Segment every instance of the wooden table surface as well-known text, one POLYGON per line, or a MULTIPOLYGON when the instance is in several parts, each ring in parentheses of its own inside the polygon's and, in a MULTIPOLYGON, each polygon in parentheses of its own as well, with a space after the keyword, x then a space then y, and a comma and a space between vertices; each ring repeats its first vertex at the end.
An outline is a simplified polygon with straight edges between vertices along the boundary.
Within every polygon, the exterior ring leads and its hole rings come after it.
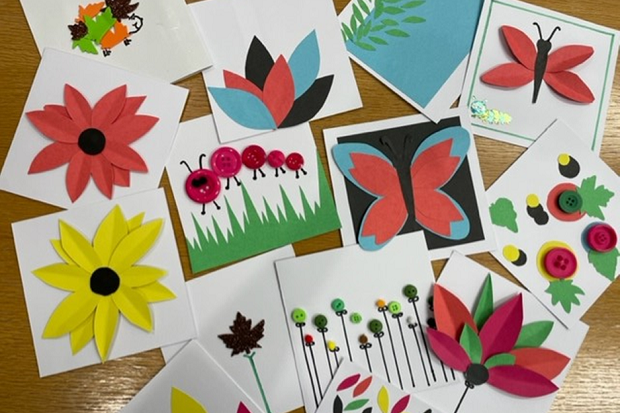
MULTIPOLYGON (((118 412, 164 365, 159 349, 42 379, 38 377, 36 361, 10 225, 14 222, 58 211, 55 207, 0 191, 0 204, 3 210, 0 219, 0 355, 0 411, 17 413, 58 412, 76 413, 97 412, 118 412)), ((620 413, 620 283, 615 282, 583 318, 590 327, 590 331, 551 410, 556 413, 620 413)), ((22 112, 40 58, 18 0, 0 0, 0 158, 3 163, 22 112)), ((312 129, 323 160, 326 165, 321 132, 326 128, 412 114, 416 111, 357 65, 353 64, 364 107, 359 110, 311 123, 312 129)), ((617 0, 531 0, 530 2, 620 30, 620 8, 617 0)), ((478 137, 476 141, 486 188, 523 152, 522 148, 478 137)), ((617 68, 602 150, 602 158, 616 173, 620 172, 620 66, 617 68)), ((183 119, 188 120, 211 113, 201 76, 196 75, 178 84, 191 90, 183 119)), ((328 234, 295 244, 297 254, 304 254, 341 246, 337 231, 328 234)), ((172 216, 186 278, 191 278, 187 251, 177 214, 173 209, 172 216)), ((489 254, 477 254, 473 259, 515 281, 489 254)), ((166 175, 161 182, 171 202, 172 196, 166 175)), ((442 260, 433 263, 437 275, 444 264, 442 260)), ((349 0, 336 0, 338 12, 349 0)))

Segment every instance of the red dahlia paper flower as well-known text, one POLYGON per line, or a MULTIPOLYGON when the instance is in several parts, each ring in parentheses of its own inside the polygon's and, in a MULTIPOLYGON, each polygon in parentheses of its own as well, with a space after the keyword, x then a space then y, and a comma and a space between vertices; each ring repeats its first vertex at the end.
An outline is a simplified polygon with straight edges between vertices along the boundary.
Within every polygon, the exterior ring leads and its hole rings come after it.
POLYGON ((128 145, 148 133, 158 121, 157 117, 136 114, 146 97, 142 96, 128 97, 126 84, 107 93, 92 107, 83 95, 76 89, 66 83, 64 90, 65 105, 45 105, 44 109, 25 113, 31 123, 44 135, 55 142, 42 149, 32 161, 28 173, 40 173, 68 164, 66 179, 67 191, 72 202, 76 201, 86 188, 91 176, 99 190, 108 198, 112 197, 113 185, 128 187, 130 183, 130 171, 147 172, 148 168, 141 156, 128 145))

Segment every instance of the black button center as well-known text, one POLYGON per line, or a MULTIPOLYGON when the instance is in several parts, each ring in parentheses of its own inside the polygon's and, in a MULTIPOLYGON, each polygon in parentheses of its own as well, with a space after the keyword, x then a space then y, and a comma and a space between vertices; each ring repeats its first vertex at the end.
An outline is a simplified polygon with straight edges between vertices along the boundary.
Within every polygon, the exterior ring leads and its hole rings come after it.
POLYGON ((107 296, 112 294, 117 291, 120 285, 120 279, 116 272, 110 268, 106 267, 101 267, 94 271, 90 279, 90 287, 93 292, 100 295, 107 296))
POLYGON ((89 155, 96 155, 100 153, 104 150, 106 143, 106 139, 104 134, 100 130, 92 128, 90 128, 83 131, 80 135, 78 141, 78 145, 81 150, 85 153, 89 155))
POLYGON ((476 386, 483 384, 487 382, 489 378, 489 374, 488 370, 484 365, 480 364, 471 364, 467 369, 465 373, 465 377, 468 382, 476 386))

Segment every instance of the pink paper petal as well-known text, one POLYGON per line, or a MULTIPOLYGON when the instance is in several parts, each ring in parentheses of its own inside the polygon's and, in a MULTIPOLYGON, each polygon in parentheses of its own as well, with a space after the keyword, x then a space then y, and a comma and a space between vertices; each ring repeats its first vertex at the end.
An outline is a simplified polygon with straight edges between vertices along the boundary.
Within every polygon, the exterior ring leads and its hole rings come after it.
POLYGON ((122 169, 144 172, 148 172, 148 168, 141 156, 127 145, 123 143, 108 140, 102 155, 115 166, 122 169))
POLYGON ((337 390, 338 391, 345 390, 351 387, 356 384, 359 380, 361 376, 360 374, 356 374, 346 378, 338 385, 337 390))
POLYGON ((92 127, 101 129, 106 127, 113 123, 119 116, 125 105, 127 86, 123 85, 109 92, 100 99, 96 104, 93 110, 92 117, 92 127))
POLYGON ((130 171, 125 169, 119 168, 113 166, 114 172, 114 185, 122 187, 129 187, 130 185, 130 171))
POLYGON ((91 160, 91 156, 87 155, 80 151, 78 151, 70 162, 67 170, 66 179, 67 191, 72 202, 75 202, 81 195, 85 189, 88 183, 90 178, 91 160))
POLYGON ((146 115, 135 115, 118 118, 118 120, 108 127, 101 130, 109 140, 130 144, 143 136, 150 131, 159 120, 159 118, 146 115))
POLYGON ((42 134, 51 139, 59 142, 70 143, 77 143, 80 133, 83 131, 69 118, 52 111, 37 110, 26 113, 26 115, 30 121, 42 134))
POLYGON ((558 390, 558 387, 548 379, 538 373, 531 371, 519 366, 500 366, 489 369, 489 375, 488 384, 514 395, 525 397, 538 397, 550 394, 558 390))
POLYGON ((61 115, 65 117, 70 118, 69 114, 67 111, 66 107, 62 105, 53 104, 49 104, 44 106, 44 111, 54 112, 55 113, 61 115))
POLYGON ((70 144, 55 142, 45 147, 36 155, 31 164, 28 172, 29 174, 42 172, 54 169, 68 163, 75 154, 79 151, 79 147, 75 144, 70 144))
POLYGON ((407 395, 403 397, 397 402, 396 402, 391 411, 391 413, 400 413, 404 411, 407 407, 409 403, 410 397, 410 395, 407 395))
POLYGON ((91 120, 92 110, 89 103, 83 95, 78 90, 67 84, 65 84, 64 92, 64 96, 67 112, 72 119, 80 128, 85 129, 89 128, 91 125, 91 120))
POLYGON ((460 344, 450 336, 432 328, 427 328, 427 333, 431 347, 439 359, 452 368, 464 372, 471 363, 470 358, 460 344))
POLYGON ((519 294, 495 310, 481 329, 479 336, 481 341, 483 350, 482 359, 483 362, 493 355, 510 352, 513 348, 520 334, 523 318, 522 296, 519 294))
POLYGON ((517 365, 540 374, 550 380, 558 376, 564 369, 570 360, 570 358, 553 350, 544 348, 523 348, 511 351, 511 354, 515 356, 515 365, 517 365))
POLYGON ((248 408, 247 408, 243 402, 240 402, 238 406, 237 413, 251 413, 248 408))
POLYGON ((114 178, 114 170, 109 161, 100 155, 91 157, 91 174, 97 187, 107 198, 111 199, 112 195, 114 178))
POLYGON ((468 324, 477 334, 478 330, 471 314, 467 308, 458 298, 449 291, 438 284, 435 284, 434 290, 433 307, 434 305, 435 318, 438 330, 446 334, 456 341, 460 339, 461 333, 465 324, 468 324))
POLYGON ((123 109, 120 114, 118 119, 124 118, 122 117, 128 116, 135 115, 139 109, 146 98, 146 96, 136 96, 134 97, 127 97, 123 109))

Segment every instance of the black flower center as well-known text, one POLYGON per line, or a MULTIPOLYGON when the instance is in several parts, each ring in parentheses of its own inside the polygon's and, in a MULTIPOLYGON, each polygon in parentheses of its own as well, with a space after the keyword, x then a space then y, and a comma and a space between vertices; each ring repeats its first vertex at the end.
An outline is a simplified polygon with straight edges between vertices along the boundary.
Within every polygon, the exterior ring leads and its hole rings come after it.
POLYGON ((107 296, 112 294, 117 291, 120 285, 120 279, 116 272, 110 268, 106 267, 101 267, 94 271, 91 276, 90 281, 90 287, 93 292, 100 295, 107 296))
POLYGON ((80 135, 78 141, 78 145, 81 150, 85 153, 89 155, 96 155, 100 153, 104 150, 106 143, 106 139, 104 134, 99 130, 94 128, 90 128, 83 131, 80 135))
POLYGON ((489 375, 488 369, 482 364, 471 364, 467 369, 465 373, 465 377, 468 382, 475 386, 477 386, 485 383, 488 381, 489 375))

